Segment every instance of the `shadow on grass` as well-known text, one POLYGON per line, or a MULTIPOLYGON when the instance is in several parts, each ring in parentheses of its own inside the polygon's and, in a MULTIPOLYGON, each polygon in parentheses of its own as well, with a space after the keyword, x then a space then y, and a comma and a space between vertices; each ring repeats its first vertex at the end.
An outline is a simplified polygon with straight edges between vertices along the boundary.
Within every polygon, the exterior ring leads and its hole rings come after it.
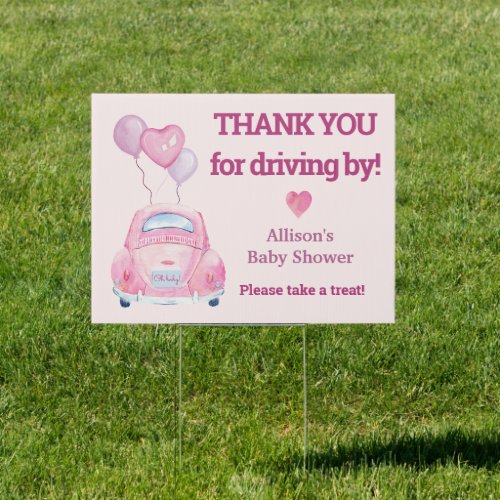
MULTIPOLYGON (((341 443, 324 451, 318 450, 313 450, 308 454, 307 465, 310 470, 316 469, 325 470, 345 467, 377 466, 382 464, 411 466, 416 469, 422 469, 435 465, 455 463, 480 468, 492 469, 500 466, 500 432, 493 432, 488 435, 481 433, 465 432, 461 430, 452 430, 442 434, 435 434, 427 433, 416 435, 391 436, 385 439, 374 437, 345 444, 341 443)), ((289 471, 303 466, 303 457, 298 454, 281 463, 289 471)))

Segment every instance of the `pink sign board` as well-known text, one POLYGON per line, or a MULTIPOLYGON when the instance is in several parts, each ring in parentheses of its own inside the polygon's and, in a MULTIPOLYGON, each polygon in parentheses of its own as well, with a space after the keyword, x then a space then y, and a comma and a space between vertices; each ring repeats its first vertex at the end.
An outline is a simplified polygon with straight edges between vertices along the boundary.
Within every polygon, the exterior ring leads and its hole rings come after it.
POLYGON ((395 95, 146 94, 95 94, 92 98, 92 322, 103 323, 249 324, 304 323, 394 323, 395 289, 395 95))

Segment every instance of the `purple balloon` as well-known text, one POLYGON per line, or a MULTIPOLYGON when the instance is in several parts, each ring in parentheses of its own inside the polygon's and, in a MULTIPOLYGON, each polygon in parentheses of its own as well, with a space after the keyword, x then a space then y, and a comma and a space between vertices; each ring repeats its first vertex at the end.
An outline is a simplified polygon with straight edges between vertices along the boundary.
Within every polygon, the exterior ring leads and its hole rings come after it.
POLYGON ((198 165, 198 161, 196 156, 194 152, 187 148, 183 148, 179 154, 177 158, 167 169, 167 171, 177 184, 177 185, 181 185, 193 175, 196 170, 198 165))
POLYGON ((148 128, 145 122, 139 117, 135 115, 126 115, 118 121, 114 129, 113 137, 116 144, 121 150, 137 159, 142 151, 140 140, 142 132, 148 128))

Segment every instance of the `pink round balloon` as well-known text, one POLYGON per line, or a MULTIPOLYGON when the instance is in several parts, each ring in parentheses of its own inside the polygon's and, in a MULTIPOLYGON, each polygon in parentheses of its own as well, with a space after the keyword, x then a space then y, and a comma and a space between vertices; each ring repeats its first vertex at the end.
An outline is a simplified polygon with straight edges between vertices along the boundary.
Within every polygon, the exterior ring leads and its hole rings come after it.
POLYGON ((178 184, 176 185, 181 185, 191 177, 197 169, 198 163, 197 157, 193 151, 187 148, 182 149, 177 158, 171 166, 167 170, 169 174, 174 180, 178 184))
POLYGON ((115 126, 113 135, 115 143, 121 150, 137 159, 142 151, 140 139, 142 134, 147 128, 146 122, 136 115, 126 115, 119 120, 115 126))
POLYGON ((149 128, 144 131, 141 136, 141 145, 143 150, 149 158, 159 165, 166 169, 172 165, 179 155, 183 147, 185 140, 184 133, 181 128, 176 125, 169 125, 162 129, 149 128))

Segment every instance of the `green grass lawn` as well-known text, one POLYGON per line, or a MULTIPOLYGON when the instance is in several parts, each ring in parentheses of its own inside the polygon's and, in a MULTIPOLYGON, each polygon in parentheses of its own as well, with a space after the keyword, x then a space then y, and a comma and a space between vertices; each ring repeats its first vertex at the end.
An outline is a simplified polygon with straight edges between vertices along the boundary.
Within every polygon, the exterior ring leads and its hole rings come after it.
POLYGON ((499 226, 499 7, 493 0, 373 1, 116 1, 47 2, 0 0, 0 497, 85 498, 181 497, 340 498, 500 498, 499 226), (175 467, 177 452, 176 405, 178 336, 174 327, 94 326, 90 324, 90 94, 94 92, 214 92, 396 93, 397 99, 397 322, 390 326, 308 326, 309 376, 309 473, 302 472, 302 335, 300 327, 187 328, 184 333, 183 470, 175 467))

